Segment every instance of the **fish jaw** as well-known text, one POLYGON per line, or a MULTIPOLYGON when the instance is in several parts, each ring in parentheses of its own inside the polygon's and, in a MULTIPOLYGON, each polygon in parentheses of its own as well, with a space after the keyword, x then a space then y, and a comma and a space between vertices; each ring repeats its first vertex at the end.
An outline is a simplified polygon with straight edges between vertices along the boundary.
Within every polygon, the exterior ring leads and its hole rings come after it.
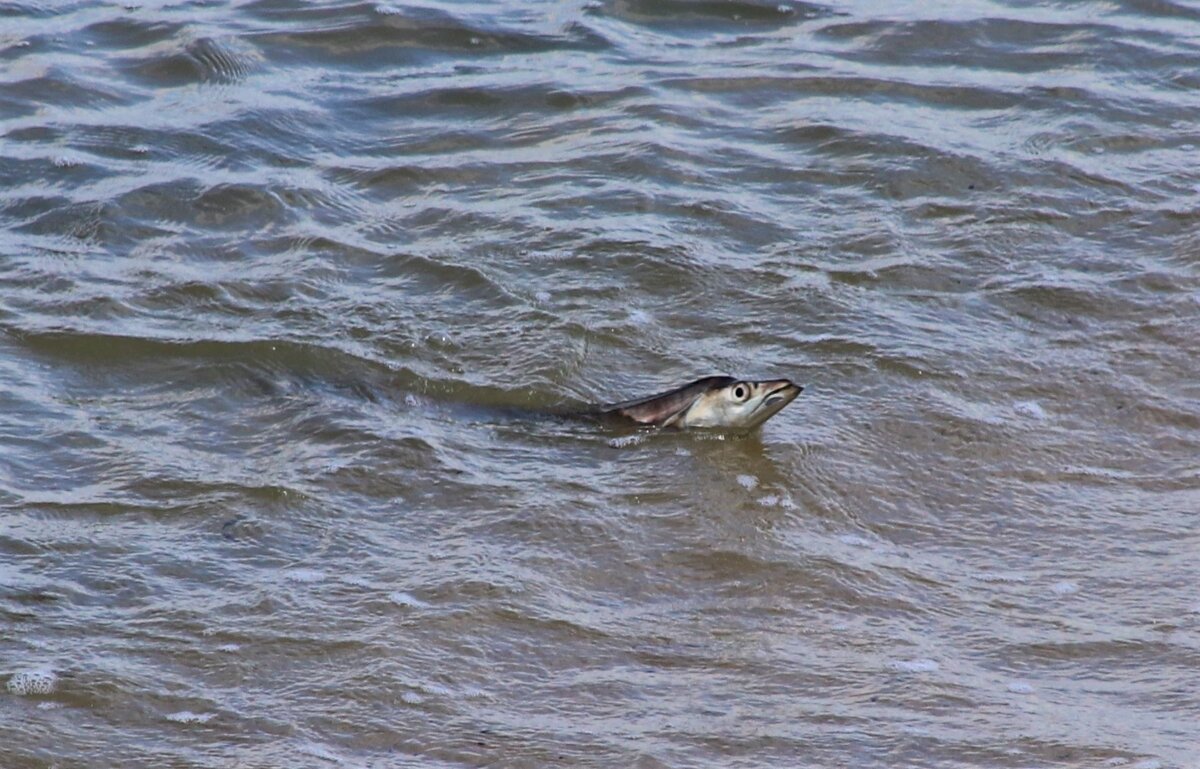
POLYGON ((780 411, 789 404, 805 389, 787 379, 758 383, 765 388, 765 394, 751 415, 752 419, 745 427, 752 428, 759 426, 780 411))

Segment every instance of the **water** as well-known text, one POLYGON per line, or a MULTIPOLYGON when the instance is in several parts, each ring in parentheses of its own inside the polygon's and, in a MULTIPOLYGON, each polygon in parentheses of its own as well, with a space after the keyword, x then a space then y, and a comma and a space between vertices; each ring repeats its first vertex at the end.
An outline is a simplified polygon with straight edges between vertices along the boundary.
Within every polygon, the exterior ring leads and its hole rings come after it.
POLYGON ((805 3, 677 2, 318 4, 266 0, 246 3, 10 3, 0 7, 0 671, 0 740, 5 768, 89 766, 1196 767, 1200 705, 1200 383, 1200 10, 1187 3, 805 3), (796 379, 806 392, 754 436, 632 434, 521 413, 645 394, 721 372, 796 379))

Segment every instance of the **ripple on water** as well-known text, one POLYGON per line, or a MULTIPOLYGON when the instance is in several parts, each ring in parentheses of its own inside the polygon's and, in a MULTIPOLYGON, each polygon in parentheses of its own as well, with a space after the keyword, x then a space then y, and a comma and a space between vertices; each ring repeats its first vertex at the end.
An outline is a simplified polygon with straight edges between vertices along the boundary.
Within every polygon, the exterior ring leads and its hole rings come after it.
POLYGON ((5 765, 79 764, 118 765, 134 750, 161 766, 437 763, 449 765, 1042 766, 1189 766, 1195 761, 1195 551, 1197 311, 1197 13, 1179 2, 867 4, 663 0, 259 3, 6 3, 0 17, 0 622, 10 720, 0 720, 5 765), (812 389, 754 436, 632 434, 532 417, 567 401, 614 400, 720 372, 799 374, 812 389))

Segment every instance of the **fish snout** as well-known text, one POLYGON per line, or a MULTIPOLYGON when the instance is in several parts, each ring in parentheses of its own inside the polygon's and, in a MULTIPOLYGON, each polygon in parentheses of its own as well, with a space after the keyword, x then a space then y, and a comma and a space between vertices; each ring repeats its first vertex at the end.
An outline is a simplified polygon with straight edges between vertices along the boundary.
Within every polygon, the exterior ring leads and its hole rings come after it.
POLYGON ((802 392, 804 388, 786 379, 782 379, 763 383, 767 393, 764 399, 764 405, 785 405, 790 402, 802 392))

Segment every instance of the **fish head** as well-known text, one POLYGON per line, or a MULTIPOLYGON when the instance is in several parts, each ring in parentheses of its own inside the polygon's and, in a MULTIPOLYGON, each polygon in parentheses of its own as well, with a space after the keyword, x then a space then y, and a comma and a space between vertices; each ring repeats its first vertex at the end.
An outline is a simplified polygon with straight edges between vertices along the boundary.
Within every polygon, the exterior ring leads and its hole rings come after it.
POLYGON ((800 394, 803 388, 786 379, 759 381, 749 381, 722 378, 700 394, 673 424, 683 429, 697 427, 751 429, 757 427, 780 411, 800 394))

